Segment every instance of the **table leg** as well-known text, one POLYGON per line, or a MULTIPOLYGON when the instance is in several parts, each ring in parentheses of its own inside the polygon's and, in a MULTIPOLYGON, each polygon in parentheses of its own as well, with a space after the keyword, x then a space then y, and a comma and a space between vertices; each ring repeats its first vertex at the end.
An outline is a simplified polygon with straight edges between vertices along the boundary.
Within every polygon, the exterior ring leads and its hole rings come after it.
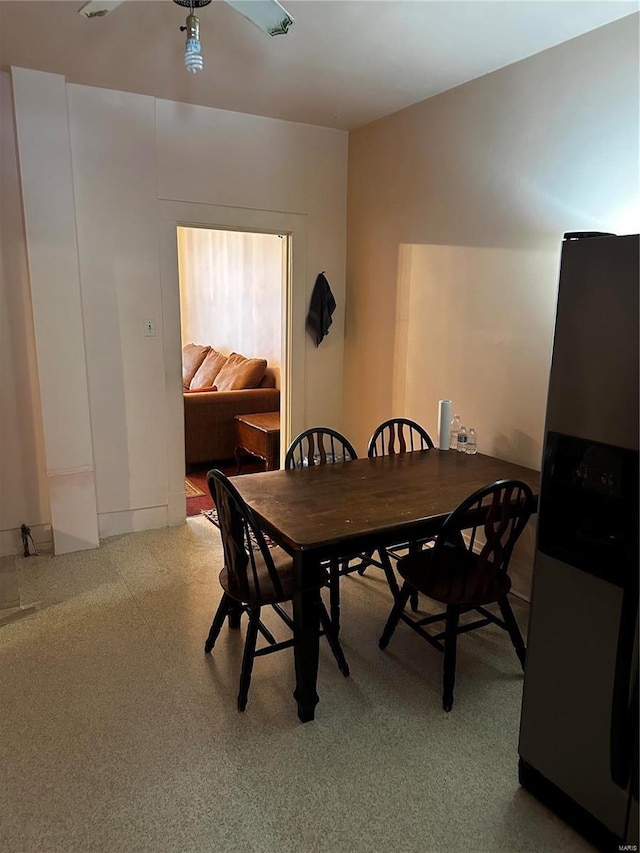
POLYGON ((236 446, 235 451, 235 456, 237 467, 236 474, 240 474, 241 470, 241 456, 242 456, 241 452, 242 448, 240 446, 236 446))
POLYGON ((320 609, 320 588, 316 585, 304 589, 303 580, 317 575, 309 558, 297 553, 294 557, 294 567, 296 592, 293 601, 294 639, 294 653, 296 677, 296 687, 293 695, 298 704, 298 717, 303 722, 314 720, 314 711, 319 699, 316 689, 319 651, 320 609))

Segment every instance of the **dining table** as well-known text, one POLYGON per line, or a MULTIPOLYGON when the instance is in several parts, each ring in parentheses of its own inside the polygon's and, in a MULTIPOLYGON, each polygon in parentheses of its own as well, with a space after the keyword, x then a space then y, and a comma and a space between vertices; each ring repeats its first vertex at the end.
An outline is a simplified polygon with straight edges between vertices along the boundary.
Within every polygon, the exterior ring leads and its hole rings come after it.
POLYGON ((317 685, 319 638, 320 590, 315 582, 318 563, 337 558, 343 559, 436 535, 448 515, 467 497, 481 487, 500 479, 519 479, 531 487, 537 500, 540 478, 539 471, 480 453, 469 454, 435 449, 351 460, 332 464, 248 474, 231 478, 242 497, 256 515, 262 529, 293 558, 295 594, 293 600, 294 652, 296 683, 294 693, 301 722, 313 721, 318 700, 317 685))

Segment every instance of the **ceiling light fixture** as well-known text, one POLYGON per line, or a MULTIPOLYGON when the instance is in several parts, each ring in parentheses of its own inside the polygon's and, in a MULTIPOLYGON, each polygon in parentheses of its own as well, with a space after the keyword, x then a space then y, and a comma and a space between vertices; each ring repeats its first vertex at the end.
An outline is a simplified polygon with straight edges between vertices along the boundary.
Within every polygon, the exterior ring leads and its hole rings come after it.
MULTIPOLYGON (((226 0, 227 4, 240 13, 264 32, 271 36, 286 34, 295 20, 277 0, 226 0)), ((213 0, 172 0, 178 5, 189 9, 185 27, 180 27, 181 31, 186 32, 185 66, 188 71, 195 74, 203 69, 204 62, 201 51, 200 34, 200 23, 194 11, 210 4, 213 0)), ((119 6, 124 0, 89 0, 78 11, 84 18, 102 18, 119 6)))
POLYGON ((191 9, 187 17, 185 26, 179 27, 182 32, 186 31, 186 40, 184 61, 186 70, 194 74, 202 70, 204 63, 201 52, 200 31, 200 21, 194 13, 194 8, 201 8, 209 4, 212 0, 173 0, 176 4, 191 9))

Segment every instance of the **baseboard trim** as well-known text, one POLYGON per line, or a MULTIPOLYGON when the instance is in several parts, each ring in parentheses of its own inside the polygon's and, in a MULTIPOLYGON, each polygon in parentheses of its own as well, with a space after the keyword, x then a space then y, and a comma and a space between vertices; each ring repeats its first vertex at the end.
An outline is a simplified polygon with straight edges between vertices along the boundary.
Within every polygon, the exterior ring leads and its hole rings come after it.
MULTIPOLYGON (((98 527, 100 540, 111 536, 165 527, 170 525, 167 505, 154 507, 104 513, 98 513, 98 527)), ((23 556, 23 550, 20 527, 0 531, 0 556, 23 556)), ((31 525, 31 534, 39 554, 53 554, 53 540, 51 524, 31 525)), ((170 526, 178 526, 178 522, 172 518, 170 526)), ((185 515, 183 514, 179 523, 185 523, 185 515)))
POLYGON ((149 529, 156 529, 169 526, 168 509, 167 505, 97 514, 100 540, 111 536, 143 531, 149 529))

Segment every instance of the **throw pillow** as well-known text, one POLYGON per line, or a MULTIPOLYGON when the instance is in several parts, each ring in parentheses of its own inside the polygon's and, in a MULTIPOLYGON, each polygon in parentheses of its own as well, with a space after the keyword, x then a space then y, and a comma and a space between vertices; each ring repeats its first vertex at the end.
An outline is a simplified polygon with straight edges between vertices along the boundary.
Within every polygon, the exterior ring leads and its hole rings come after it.
POLYGON ((189 387, 191 389, 203 388, 213 385, 214 381, 228 358, 211 347, 191 381, 189 387))
POLYGON ((191 381, 211 348, 208 346, 198 345, 191 343, 184 346, 182 352, 183 388, 189 388, 191 381))
POLYGON ((248 358, 236 353, 231 353, 226 362, 216 377, 216 385, 220 391, 250 389, 258 386, 265 374, 267 363, 266 359, 248 358))

